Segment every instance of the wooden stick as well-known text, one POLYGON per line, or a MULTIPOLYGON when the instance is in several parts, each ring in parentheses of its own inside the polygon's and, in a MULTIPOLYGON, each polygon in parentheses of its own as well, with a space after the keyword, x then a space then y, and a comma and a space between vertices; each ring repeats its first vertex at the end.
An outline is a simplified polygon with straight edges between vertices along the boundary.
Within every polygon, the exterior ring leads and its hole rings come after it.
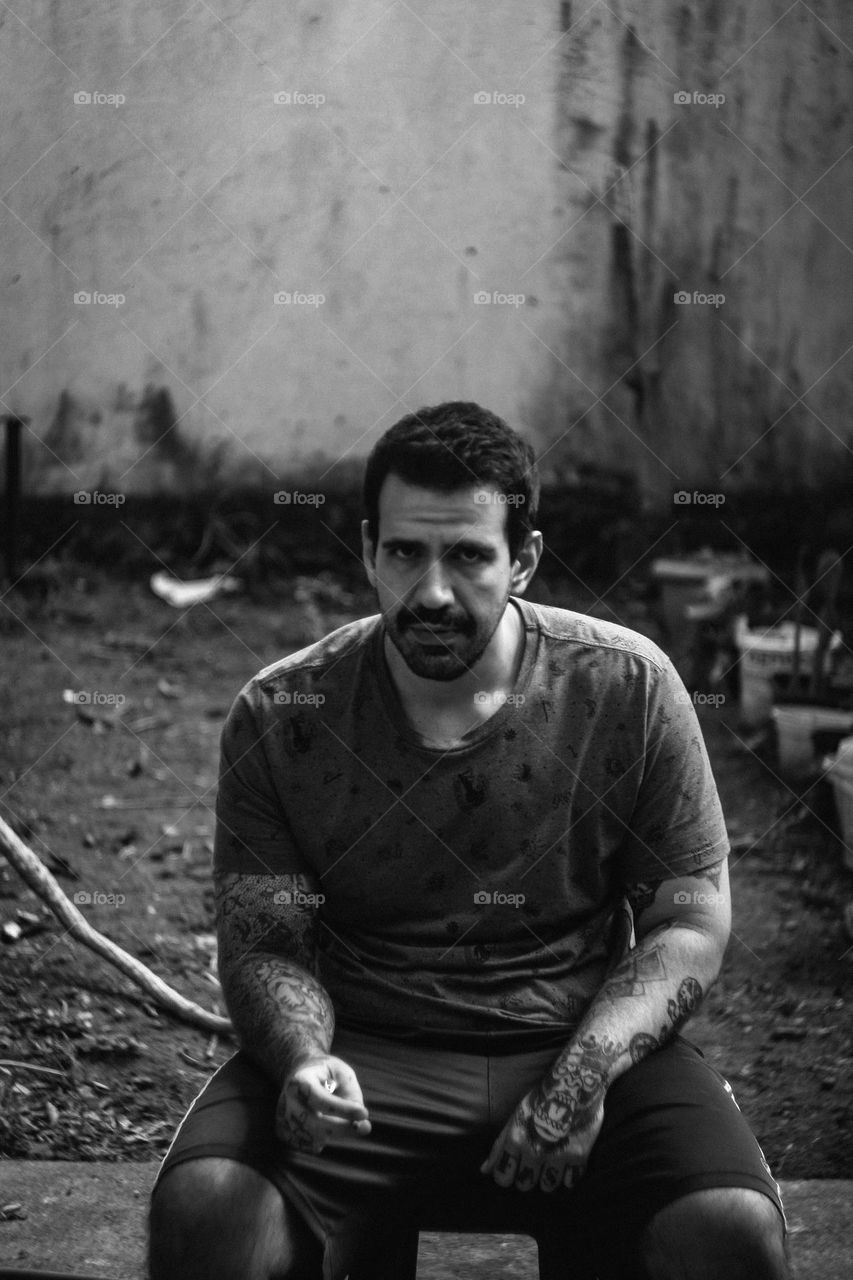
POLYGON ((212 1013, 177 993, 142 963, 92 927, 77 908, 69 901, 57 881, 37 856, 0 817, 0 850, 37 896, 46 903, 72 936, 106 959, 128 976, 163 1008, 183 1020, 224 1035, 232 1034, 232 1025, 228 1019, 212 1013))

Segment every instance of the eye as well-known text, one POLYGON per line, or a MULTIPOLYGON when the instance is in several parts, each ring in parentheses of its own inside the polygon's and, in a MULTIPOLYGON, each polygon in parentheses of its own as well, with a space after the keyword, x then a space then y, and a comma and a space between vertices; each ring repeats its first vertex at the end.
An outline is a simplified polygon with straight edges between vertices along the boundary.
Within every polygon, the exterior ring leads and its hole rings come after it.
POLYGON ((484 562, 487 558, 485 554, 479 550, 468 548, 458 548, 455 553, 456 558, 464 564, 471 565, 484 562))

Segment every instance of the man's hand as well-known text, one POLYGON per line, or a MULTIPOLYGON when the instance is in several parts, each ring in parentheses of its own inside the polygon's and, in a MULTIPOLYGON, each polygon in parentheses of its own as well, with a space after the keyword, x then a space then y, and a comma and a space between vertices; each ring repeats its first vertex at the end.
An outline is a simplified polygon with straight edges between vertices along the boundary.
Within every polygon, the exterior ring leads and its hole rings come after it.
POLYGON ((342 1059, 329 1055, 323 1055, 303 1062, 288 1076, 283 1085, 276 1110, 275 1127, 277 1137, 288 1146, 299 1150, 319 1153, 331 1137, 347 1134, 369 1135, 371 1127, 361 1090, 354 1072, 342 1059))
POLYGON ((524 1097, 494 1143, 489 1156, 479 1170, 486 1175, 491 1172, 497 1185, 527 1190, 537 1187, 549 1193, 561 1186, 571 1187, 583 1171, 603 1121, 603 1098, 594 1108, 583 1108, 579 1118, 575 1112, 576 1099, 546 1090, 540 1085, 524 1097), (581 1119, 583 1127, 572 1127, 571 1116, 576 1120, 581 1119))

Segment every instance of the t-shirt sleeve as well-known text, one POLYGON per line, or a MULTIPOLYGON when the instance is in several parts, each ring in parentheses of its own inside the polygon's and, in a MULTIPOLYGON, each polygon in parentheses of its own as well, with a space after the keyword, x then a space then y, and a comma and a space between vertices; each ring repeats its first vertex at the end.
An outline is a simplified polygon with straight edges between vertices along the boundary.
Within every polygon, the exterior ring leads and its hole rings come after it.
POLYGON ((272 779, 270 764, 270 741, 280 730, 275 720, 262 715, 259 691, 250 686, 239 694, 228 715, 221 735, 219 783, 217 798, 213 863, 215 872, 233 872, 255 875, 305 874, 308 870, 294 840, 272 779))
POLYGON ((692 700, 669 658, 650 685, 647 707, 645 762, 638 794, 623 851, 623 874, 627 883, 686 875, 724 859, 730 850, 724 817, 707 750, 692 700))

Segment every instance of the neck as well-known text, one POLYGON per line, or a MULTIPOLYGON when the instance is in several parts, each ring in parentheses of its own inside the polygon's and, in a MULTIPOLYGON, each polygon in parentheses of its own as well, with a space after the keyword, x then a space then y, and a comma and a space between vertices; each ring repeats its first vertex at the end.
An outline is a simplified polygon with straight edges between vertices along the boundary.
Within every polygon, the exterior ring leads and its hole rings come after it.
POLYGON ((420 677, 413 673, 386 634, 384 642, 385 655, 392 679, 404 705, 426 704, 437 710, 448 709, 458 706, 470 707, 474 693, 485 692, 510 691, 514 686, 522 659, 524 640, 524 626, 519 610, 509 600, 500 621, 486 649, 473 667, 454 680, 440 681, 420 677))

